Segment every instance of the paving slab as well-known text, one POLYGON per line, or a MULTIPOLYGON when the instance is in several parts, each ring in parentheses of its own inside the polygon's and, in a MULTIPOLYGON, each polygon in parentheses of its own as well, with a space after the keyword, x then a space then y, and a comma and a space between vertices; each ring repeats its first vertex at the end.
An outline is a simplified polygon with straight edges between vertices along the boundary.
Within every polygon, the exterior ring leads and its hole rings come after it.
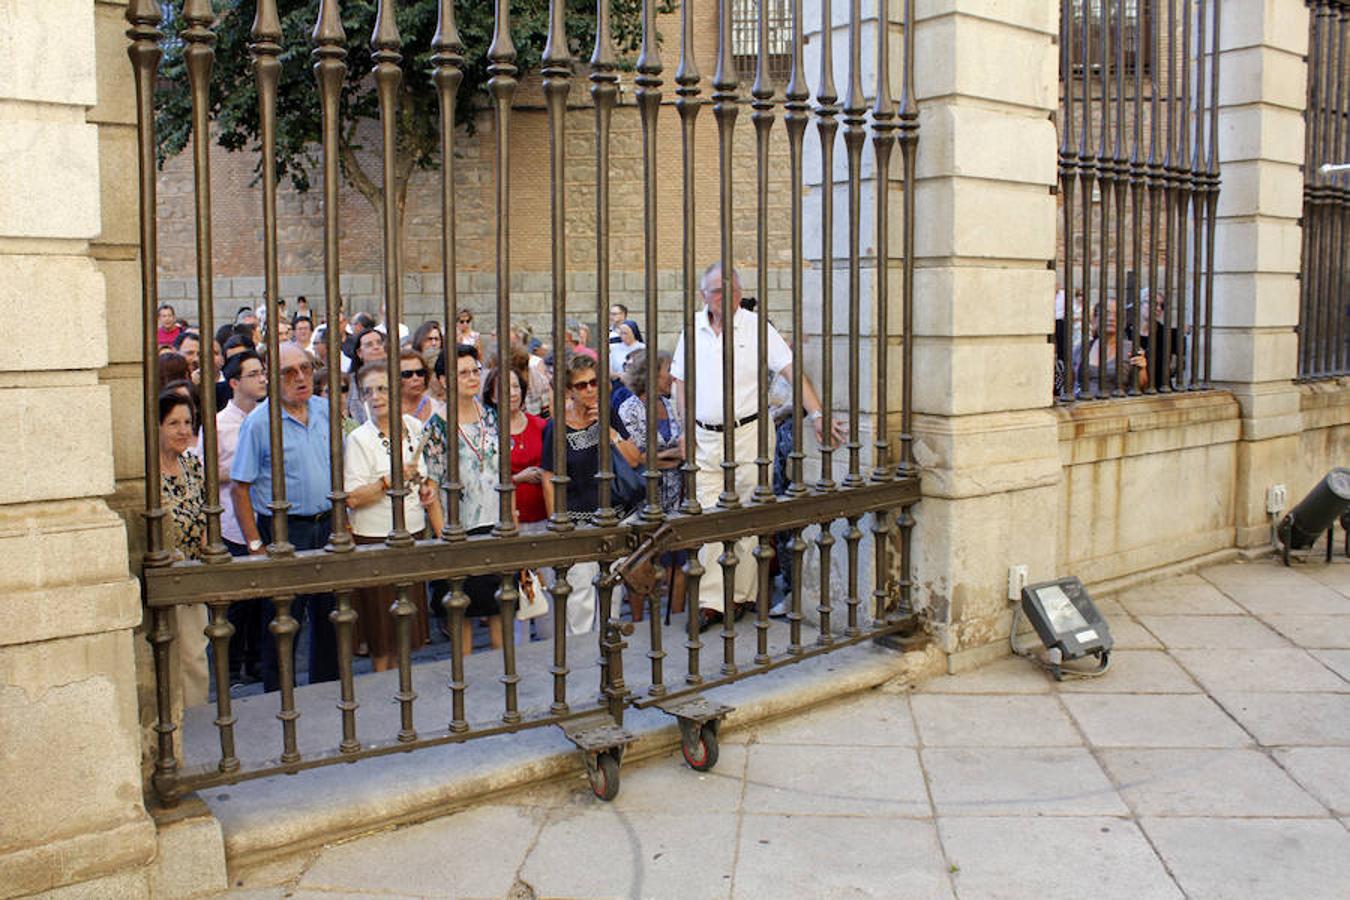
POLYGON ((1350 615, 1304 615, 1281 614, 1263 616, 1263 621, 1295 643, 1305 648, 1328 649, 1350 649, 1350 615))
POLYGON ((1278 649, 1231 649, 1175 650, 1171 653, 1210 692, 1236 691, 1303 692, 1350 691, 1350 685, 1305 650, 1297 648, 1278 649))
POLYGON ((1344 594, 1350 595, 1350 560, 1337 556, 1329 566, 1319 559, 1314 563, 1311 559, 1307 565, 1300 567, 1300 573, 1310 579, 1333 588, 1344 594))
MULTIPOLYGON (((711 771, 697 772, 687 765, 679 751, 662 755, 634 766, 623 766, 621 770, 621 791, 611 805, 626 812, 685 809, 709 812, 734 811, 740 806, 746 759, 746 746, 737 744, 723 745, 719 743, 719 760, 711 771)), ((580 774, 567 781, 568 791, 566 804, 593 804, 595 800, 587 778, 580 774)))
POLYGON ((921 756, 938 816, 1128 815, 1128 809, 1092 755, 1085 748, 928 748, 921 756))
POLYGON ((900 693, 885 693, 869 691, 855 697, 823 706, 807 717, 791 716, 765 723, 742 733, 759 744, 807 745, 829 746, 912 747, 918 743, 907 695, 900 693))
POLYGON ((1182 896, 1137 826, 1128 820, 1116 818, 1084 818, 1032 817, 1024 818, 942 818, 938 827, 945 851, 955 871, 953 877, 961 900, 1025 900, 1029 898, 1091 898, 1095 900, 1163 900, 1182 896))
POLYGON ((1251 738, 1227 717, 1222 709, 1205 695, 1128 695, 1070 694, 1060 697, 1086 735, 1089 742, 1096 747, 1232 747, 1250 744, 1251 738))
POLYGON ((1262 616, 1272 614, 1350 614, 1350 597, 1330 586, 1312 581, 1303 581, 1292 591, 1289 584, 1265 583, 1229 586, 1224 592, 1242 608, 1252 614, 1262 616))
POLYGON ((510 888, 529 849, 544 826, 550 811, 530 807, 484 805, 450 816, 325 848, 299 881, 299 888, 314 890, 349 890, 400 893, 417 896, 503 896, 510 888))
POLYGON ((796 816, 747 816, 742 823, 733 897, 749 900, 817 900, 821 898, 884 898, 903 897, 907 900, 946 900, 955 896, 933 822, 909 819, 869 819, 796 816))
MULTIPOLYGON (((735 858, 737 823, 736 815, 683 811, 629 813, 604 803, 589 802, 552 811, 518 876, 540 897, 637 898, 729 897, 735 858)), ((505 890, 491 896, 504 896, 505 890)))
POLYGON ((874 816, 930 816, 931 808, 916 750, 897 747, 880 751, 876 748, 838 747, 823 751, 817 746, 749 745, 744 804, 755 813, 874 816))
POLYGON ((1344 900, 1350 880, 1350 833, 1331 820, 1183 818, 1145 818, 1140 823, 1188 897, 1198 900, 1344 900))
POLYGON ((1158 816, 1267 816, 1312 817, 1325 815, 1326 810, 1261 751, 1252 750, 1179 749, 1103 750, 1098 755, 1134 814, 1158 816))
POLYGON ((1056 686, 1057 691, 1075 693, 1199 693, 1202 689, 1193 678, 1166 652, 1159 650, 1114 650, 1110 656, 1110 669, 1101 676, 1077 679, 1067 679, 1056 686))
POLYGON ((930 694, 1024 694, 1049 693, 1052 685, 1042 672, 1022 659, 1010 657, 992 662, 973 670, 951 675, 944 675, 932 678, 917 686, 915 693, 930 694))
POLYGON ((1192 574, 1155 582, 1125 591, 1116 596, 1120 605, 1132 615, 1240 615, 1245 611, 1227 597, 1212 584, 1198 575, 1192 574))
POLYGON ((1118 649, 1161 649, 1163 645, 1151 632, 1131 617, 1112 616, 1106 616, 1107 622, 1113 639, 1114 647, 1118 649))
POLYGON ((1169 649, 1202 648, 1272 648, 1290 646, 1288 641, 1256 619, 1246 616, 1142 616, 1139 621, 1169 649))
POLYGON ((1273 584, 1292 591, 1304 589, 1314 580, 1304 573, 1325 564, 1319 563, 1315 565, 1286 567, 1273 556, 1249 561, 1238 561, 1206 567, 1196 574, 1228 593, 1227 587, 1260 584, 1273 584))
POLYGON ((1259 693, 1236 692, 1214 694, 1215 699, 1264 746, 1315 745, 1350 746, 1350 694, 1278 693, 1259 693))
POLYGON ((1050 696, 1011 696, 913 695, 911 705, 921 740, 925 746, 979 746, 1000 747, 1033 746, 1077 746, 1082 739, 1055 699, 1050 696))
POLYGON ((1312 655, 1348 682, 1350 682, 1350 650, 1314 650, 1309 651, 1312 655))
POLYGON ((1315 797, 1336 815, 1350 815, 1350 747, 1297 747, 1274 750, 1275 757, 1286 770, 1315 797))

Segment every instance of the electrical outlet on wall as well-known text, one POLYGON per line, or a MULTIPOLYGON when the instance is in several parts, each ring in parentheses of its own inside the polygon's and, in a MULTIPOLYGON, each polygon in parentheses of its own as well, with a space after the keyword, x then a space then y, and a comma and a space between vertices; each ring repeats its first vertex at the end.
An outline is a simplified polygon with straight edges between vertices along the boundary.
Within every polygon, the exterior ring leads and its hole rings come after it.
POLYGON ((1028 566, 1024 564, 1010 566, 1008 571, 1007 594, 1007 599, 1011 601, 1019 601, 1021 597, 1021 592, 1028 582, 1028 566))
POLYGON ((1275 484, 1268 487, 1266 497, 1266 510, 1268 514, 1277 515, 1285 510, 1287 503, 1287 493, 1285 484, 1275 484))

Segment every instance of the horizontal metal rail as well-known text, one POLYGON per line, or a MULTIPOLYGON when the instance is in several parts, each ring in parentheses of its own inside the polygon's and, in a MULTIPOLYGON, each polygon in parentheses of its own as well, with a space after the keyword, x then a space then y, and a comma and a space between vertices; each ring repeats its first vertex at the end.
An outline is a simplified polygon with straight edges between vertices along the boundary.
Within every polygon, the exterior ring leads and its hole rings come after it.
MULTIPOLYGON (((304 593, 320 593, 388 584, 497 573, 507 570, 564 565, 585 559, 616 559, 635 549, 642 535, 655 527, 637 523, 605 528, 580 528, 569 532, 523 531, 518 535, 470 537, 456 543, 432 539, 404 547, 362 546, 349 552, 301 551, 287 558, 243 557, 219 564, 189 561, 144 572, 145 602, 156 607, 224 600, 238 600, 304 593)), ((733 540, 770 531, 786 531, 822 522, 908 506, 920 498, 917 478, 902 479, 752 505, 732 510, 672 516, 665 522, 676 535, 662 544, 667 549, 691 548, 715 540, 733 540)))

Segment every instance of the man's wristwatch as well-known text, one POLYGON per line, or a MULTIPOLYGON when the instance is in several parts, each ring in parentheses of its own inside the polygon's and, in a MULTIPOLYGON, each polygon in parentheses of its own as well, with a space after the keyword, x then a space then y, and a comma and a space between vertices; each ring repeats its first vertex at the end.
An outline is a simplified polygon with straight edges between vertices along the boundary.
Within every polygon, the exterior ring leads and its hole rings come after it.
POLYGON ((251 552, 256 552, 264 547, 264 542, 260 539, 253 539, 248 542, 248 550, 251 552))

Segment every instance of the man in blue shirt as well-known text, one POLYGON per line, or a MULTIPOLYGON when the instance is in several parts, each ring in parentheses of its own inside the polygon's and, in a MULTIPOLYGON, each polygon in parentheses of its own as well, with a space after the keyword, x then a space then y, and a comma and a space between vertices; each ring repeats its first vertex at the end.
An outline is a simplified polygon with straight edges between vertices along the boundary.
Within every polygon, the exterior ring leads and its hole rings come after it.
MULTIPOLYGON (((288 540, 296 550, 322 549, 329 540, 331 529, 329 430, 327 402, 313 395, 312 364, 298 345, 284 343, 279 351, 282 442, 287 510, 288 540)), ((269 410, 272 399, 261 401, 242 423, 231 472, 234 510, 251 555, 266 555, 266 545, 274 542, 269 410)), ((292 605, 295 619, 309 618, 309 684, 338 679, 335 631, 329 616, 334 604, 332 594, 298 596, 292 605)), ((265 691, 278 690, 279 684, 275 638, 267 627, 276 610, 264 600, 262 673, 265 691)))

